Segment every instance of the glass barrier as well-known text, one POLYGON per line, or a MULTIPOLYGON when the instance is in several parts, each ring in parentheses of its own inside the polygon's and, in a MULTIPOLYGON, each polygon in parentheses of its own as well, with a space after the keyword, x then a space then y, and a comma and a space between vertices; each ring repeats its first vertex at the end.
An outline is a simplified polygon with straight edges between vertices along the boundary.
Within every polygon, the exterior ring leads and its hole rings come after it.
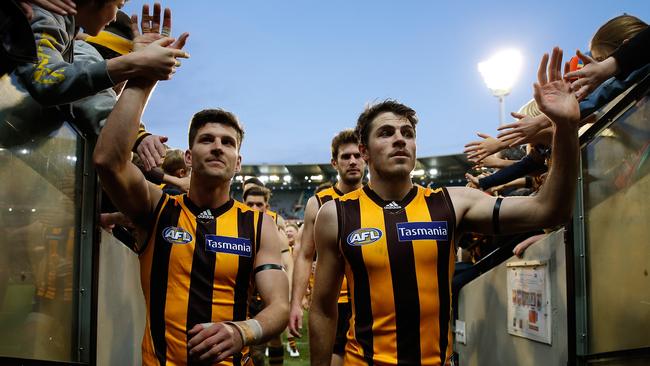
POLYGON ((81 196, 82 153, 83 141, 76 130, 64 123, 45 137, 15 146, 0 145, 0 237, 0 356, 44 360, 77 361, 77 314, 79 229, 81 196))
POLYGON ((591 354, 650 347, 650 338, 648 328, 650 321, 650 235, 648 228, 650 221, 650 112, 650 98, 647 93, 599 134, 582 150, 583 178, 584 219, 587 266, 586 279, 588 295, 588 353, 591 354))

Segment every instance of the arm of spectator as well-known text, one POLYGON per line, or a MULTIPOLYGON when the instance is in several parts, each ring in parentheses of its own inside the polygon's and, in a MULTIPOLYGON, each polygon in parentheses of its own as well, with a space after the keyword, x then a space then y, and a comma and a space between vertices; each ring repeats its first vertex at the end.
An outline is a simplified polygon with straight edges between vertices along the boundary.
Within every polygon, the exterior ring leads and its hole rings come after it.
POLYGON ((486 157, 502 150, 509 147, 507 144, 489 135, 482 133, 478 133, 476 134, 484 140, 473 141, 465 145, 464 153, 466 153, 468 159, 478 163, 486 157))
MULTIPOLYGON (((255 273, 255 284, 265 305, 262 311, 255 316, 253 320, 221 323, 206 325, 196 324, 188 333, 188 345, 189 355, 194 359, 210 365, 217 364, 241 350, 244 346, 263 343, 272 337, 281 333, 287 324, 288 304, 288 292, 287 277, 285 272, 277 269, 266 269, 255 273), (254 330, 250 325, 251 321, 257 323, 254 330)), ((268 264, 279 265, 281 261, 280 250, 281 246, 279 234, 273 222, 269 216, 263 215, 260 242, 260 248, 256 255, 255 262, 255 268, 268 264)))
POLYGON ((39 7, 34 7, 34 14, 31 24, 36 43, 38 61, 34 64, 30 63, 21 64, 16 69, 16 74, 36 101, 47 106, 69 103, 111 87, 113 83, 107 71, 106 61, 91 63, 80 62, 72 64, 71 59, 65 59, 63 55, 73 44, 73 22, 71 16, 65 17, 54 14, 39 7))
POLYGON ((169 139, 164 136, 153 135, 143 130, 143 132, 139 132, 139 135, 144 135, 136 141, 135 149, 140 158, 143 162, 145 171, 147 171, 161 165, 164 160, 166 149, 163 144, 169 139))
POLYGON ((530 181, 532 184, 532 177, 522 177, 498 186, 496 186, 486 189, 485 192, 493 195, 497 193, 501 192, 506 189, 527 188, 529 187, 529 178, 531 178, 530 181))
POLYGON ((100 213, 100 226, 105 230, 111 234, 113 228, 117 225, 119 225, 130 228, 136 228, 133 224, 125 215, 120 212, 114 212, 110 213, 100 213))
POLYGON ((178 177, 166 174, 164 174, 162 178, 162 182, 170 184, 179 188, 185 193, 189 192, 190 184, 190 175, 187 176, 182 178, 178 178, 178 177))
POLYGON ((526 249, 537 242, 544 238, 547 234, 539 234, 528 238, 517 244, 513 250, 513 252, 517 257, 522 258, 526 249))
POLYGON ((546 171, 546 166, 541 162, 539 162, 529 155, 527 155, 521 160, 509 166, 502 169, 491 175, 478 179, 478 185, 481 190, 486 190, 492 187, 502 185, 535 172, 541 172, 546 171))
POLYGON ((617 77, 621 78, 625 78, 633 71, 649 63, 650 63, 650 27, 647 27, 630 39, 625 41, 610 57, 615 59, 617 63, 618 69, 617 77))
POLYGON ((24 12, 28 20, 31 20, 33 17, 33 13, 32 4, 39 6, 44 9, 62 16, 71 15, 76 14, 76 3, 71 0, 19 0, 18 3, 24 12))
POLYGON ((331 359, 335 336, 338 315, 337 300, 343 279, 344 264, 337 245, 338 229, 338 224, 335 201, 328 201, 320 209, 317 216, 315 226, 315 242, 318 249, 318 258, 309 319, 310 353, 311 365, 318 366, 329 366, 331 359))
POLYGON ((577 50, 576 55, 584 62, 584 66, 580 69, 567 74, 566 77, 570 79, 578 79, 572 82, 571 87, 579 101, 586 97, 605 81, 617 74, 618 70, 618 65, 616 59, 612 57, 608 57, 605 61, 600 62, 589 56, 577 50))
POLYGON ((617 78, 610 78, 599 86, 590 94, 580 102, 580 107, 581 119, 584 119, 611 101, 635 83, 650 73, 650 64, 638 69, 629 74, 624 80, 617 78))
POLYGON ((483 167, 490 168, 496 168, 501 169, 514 164, 517 160, 513 160, 501 159, 494 154, 488 156, 478 163, 476 165, 477 168, 483 167))
POLYGON ((316 197, 312 196, 307 202, 304 215, 304 219, 303 232, 301 238, 300 247, 294 251, 296 255, 294 264, 293 283, 291 294, 291 304, 289 320, 289 330, 292 335, 297 337, 301 337, 303 312, 302 302, 306 294, 310 276, 311 275, 313 258, 316 251, 313 236, 314 224, 318 210, 318 203, 316 197))
MULTIPOLYGON (((553 51, 551 58, 546 53, 542 58, 538 72, 538 82, 534 86, 534 96, 540 110, 550 118, 554 126, 554 132, 552 150, 552 165, 545 183, 535 196, 504 198, 499 210, 495 210, 496 198, 473 189, 461 187, 450 187, 449 192, 459 224, 459 232, 471 231, 489 234, 525 232, 529 230, 563 224, 570 219, 572 210, 578 171, 578 138, 579 108, 578 103, 570 88, 570 83, 563 78, 561 70, 562 52, 557 46, 553 51), (496 211, 498 217, 493 216, 496 211)), ((565 66, 565 75, 568 70, 568 62, 565 66)))
POLYGON ((510 114, 519 120, 515 122, 498 127, 498 131, 503 131, 497 135, 497 138, 510 146, 516 146, 534 141, 540 131, 551 126, 551 122, 545 115, 541 114, 534 117, 528 116, 514 112, 510 114))

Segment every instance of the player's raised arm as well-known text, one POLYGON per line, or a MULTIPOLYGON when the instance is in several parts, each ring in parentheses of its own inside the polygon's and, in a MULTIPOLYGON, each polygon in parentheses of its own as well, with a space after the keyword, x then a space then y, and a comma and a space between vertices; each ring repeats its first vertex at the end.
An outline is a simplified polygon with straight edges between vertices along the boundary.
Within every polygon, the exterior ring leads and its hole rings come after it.
MULTIPOLYGON (((460 224, 460 229, 490 233, 520 232, 542 227, 549 227, 567 222, 570 219, 573 205, 578 172, 578 138, 577 133, 580 114, 577 99, 571 91, 570 83, 562 77, 562 51, 555 47, 549 60, 548 54, 543 55, 538 73, 538 82, 534 86, 534 97, 541 111, 552 120, 554 130, 550 171, 547 179, 537 195, 532 197, 509 197, 504 199, 488 196, 479 191, 466 188, 450 188, 449 190, 460 224)), ((569 70, 565 64, 565 73, 569 70)))

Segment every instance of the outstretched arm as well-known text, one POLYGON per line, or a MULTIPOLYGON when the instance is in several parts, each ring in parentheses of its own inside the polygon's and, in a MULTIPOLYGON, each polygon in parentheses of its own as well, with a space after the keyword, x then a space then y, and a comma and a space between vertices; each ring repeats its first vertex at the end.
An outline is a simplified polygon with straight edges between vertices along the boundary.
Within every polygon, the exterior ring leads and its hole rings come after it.
POLYGON ((337 300, 342 282, 344 267, 344 263, 337 246, 338 225, 335 202, 330 200, 319 210, 315 225, 315 243, 318 249, 318 256, 312 302, 309 314, 310 353, 311 365, 320 366, 326 366, 330 365, 335 336, 338 313, 337 300))
POLYGON ((291 307, 289 319, 289 330, 291 334, 297 337, 301 337, 302 322, 303 316, 302 301, 306 293, 310 275, 311 274, 313 258, 315 253, 315 248, 313 234, 314 224, 318 208, 318 203, 316 197, 311 197, 308 201, 305 210, 303 230, 300 246, 295 256, 291 300, 291 307))
POLYGON ((93 158, 102 185, 117 208, 139 226, 144 226, 162 195, 161 191, 155 185, 148 183, 140 170, 130 162, 131 149, 136 138, 141 117, 147 100, 155 83, 143 80, 133 80, 128 82, 122 96, 116 104, 99 136, 93 158))
MULTIPOLYGON (((561 72, 562 52, 559 48, 554 48, 550 61, 548 55, 543 56, 538 73, 538 82, 534 86, 534 94, 541 111, 549 117, 553 123, 554 131, 552 150, 552 165, 546 181, 535 197, 510 197, 503 199, 500 211, 496 220, 502 232, 518 232, 565 223, 570 218, 578 174, 578 139, 577 132, 580 114, 577 100, 571 91, 569 82, 564 79, 561 72)), ((493 216, 496 198, 488 196, 476 190, 465 188, 450 188, 449 190, 461 230, 489 233, 494 233, 493 216)), ((568 69, 568 63, 565 67, 565 74, 568 69)))

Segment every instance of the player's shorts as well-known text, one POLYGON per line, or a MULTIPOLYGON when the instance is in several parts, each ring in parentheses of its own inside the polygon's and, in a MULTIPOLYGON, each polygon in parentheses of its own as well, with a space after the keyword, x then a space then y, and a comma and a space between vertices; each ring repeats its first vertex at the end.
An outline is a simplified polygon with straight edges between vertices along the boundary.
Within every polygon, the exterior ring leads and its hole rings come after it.
POLYGON ((345 347, 347 340, 347 333, 349 326, 349 322, 351 315, 351 305, 348 301, 348 303, 338 303, 338 317, 336 335, 333 350, 333 354, 343 355, 345 351, 345 347))

